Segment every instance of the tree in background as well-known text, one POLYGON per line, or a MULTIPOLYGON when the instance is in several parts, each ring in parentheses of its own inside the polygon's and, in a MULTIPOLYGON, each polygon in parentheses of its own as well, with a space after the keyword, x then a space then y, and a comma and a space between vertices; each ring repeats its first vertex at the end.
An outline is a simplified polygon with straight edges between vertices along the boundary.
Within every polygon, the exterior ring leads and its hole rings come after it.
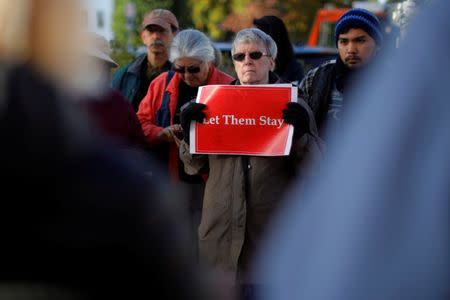
POLYGON ((159 8, 163 8, 171 10, 173 6, 173 0, 136 0, 132 1, 128 0, 115 0, 115 6, 113 16, 113 30, 115 37, 115 43, 120 47, 124 47, 128 44, 129 34, 127 30, 127 22, 125 12, 127 3, 134 3, 136 12, 136 15, 133 21, 132 36, 132 46, 137 47, 141 45, 142 43, 139 36, 141 27, 141 23, 143 19, 144 14, 154 9, 159 8))
POLYGON ((230 1, 222 0, 217 1, 211 0, 189 0, 189 4, 191 8, 193 21, 196 28, 209 34, 214 40, 222 40, 230 37, 230 32, 234 33, 244 28, 252 26, 252 22, 254 18, 259 18, 265 15, 275 15, 281 18, 285 21, 293 42, 306 42, 316 11, 327 3, 336 5, 336 7, 349 7, 352 1, 346 0, 323 1, 311 0, 286 0, 282 1, 268 0, 234 0, 230 1))
POLYGON ((221 40, 227 35, 223 27, 222 29, 222 23, 228 15, 234 12, 234 11, 242 9, 251 0, 230 0, 232 1, 224 0, 188 0, 189 6, 191 8, 192 18, 195 28, 208 34, 212 39, 221 40))
POLYGON ((284 21, 290 34, 291 40, 295 43, 299 43, 303 44, 307 41, 317 10, 324 7, 325 3, 331 4, 337 7, 351 7, 351 1, 345 0, 325 1, 303 0, 286 0, 284 1, 280 1, 278 7, 282 14, 283 21, 284 21))
POLYGON ((144 14, 154 9, 163 8, 172 11, 178 20, 181 28, 188 28, 193 26, 191 14, 187 13, 189 9, 187 1, 181 0, 115 0, 115 4, 113 16, 113 30, 115 37, 112 46, 113 51, 112 56, 120 65, 122 65, 130 61, 133 56, 131 49, 127 49, 128 44, 134 49, 142 45, 140 37, 141 24, 144 14), (135 6, 135 17, 132 21, 132 24, 128 24, 129 28, 127 28, 126 7, 128 3, 133 3, 135 6))
POLYGON ((259 1, 252 1, 248 2, 245 6, 241 6, 239 9, 235 9, 232 13, 227 16, 222 23, 222 28, 229 31, 235 33, 244 28, 253 27, 253 21, 255 18, 259 18, 266 15, 274 15, 280 17, 282 17, 281 13, 276 5, 277 1, 273 0, 261 0, 259 1))
POLYGON ((251 26, 254 18, 259 18, 265 15, 274 15, 282 18, 285 23, 291 38, 294 43, 305 43, 307 39, 317 10, 323 7, 326 3, 340 7, 349 7, 349 1, 347 0, 324 1, 308 0, 286 0, 282 1, 262 0, 259 0, 250 2, 243 11, 229 17, 224 22, 225 26, 235 32, 243 28, 251 26))
POLYGON ((184 0, 173 0, 172 12, 174 13, 178 20, 181 29, 193 28, 194 26, 192 18, 192 16, 190 8, 188 1, 184 0))
POLYGON ((177 16, 181 28, 193 27, 206 33, 214 40, 229 40, 233 34, 243 28, 250 27, 254 18, 259 18, 265 15, 276 15, 284 20, 293 42, 298 43, 305 43, 307 38, 317 10, 327 3, 333 4, 337 7, 350 7, 352 0, 286 0, 280 1, 270 0, 153 0, 115 0, 115 6, 113 18, 113 29, 115 36, 113 47, 114 51, 113 56, 121 62, 121 56, 132 56, 126 51, 128 42, 134 49, 142 44, 139 37, 140 23, 145 13, 155 8, 165 8, 170 10, 177 16), (136 8, 136 16, 133 21, 131 35, 126 26, 125 6, 130 2, 134 3, 136 8))

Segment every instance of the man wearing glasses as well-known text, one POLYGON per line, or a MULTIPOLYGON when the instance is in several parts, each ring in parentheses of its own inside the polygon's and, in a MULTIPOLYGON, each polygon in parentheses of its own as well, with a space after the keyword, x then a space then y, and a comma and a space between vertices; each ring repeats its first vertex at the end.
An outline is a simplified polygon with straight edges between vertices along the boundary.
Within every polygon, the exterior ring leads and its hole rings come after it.
POLYGON ((146 94, 150 83, 160 74, 171 69, 172 65, 169 60, 169 51, 171 43, 179 28, 178 22, 175 16, 170 11, 163 9, 155 9, 145 15, 142 25, 141 40, 147 49, 147 53, 140 55, 130 63, 116 72, 113 78, 112 87, 122 92, 125 97, 131 102, 135 111, 137 111, 140 103, 146 94))

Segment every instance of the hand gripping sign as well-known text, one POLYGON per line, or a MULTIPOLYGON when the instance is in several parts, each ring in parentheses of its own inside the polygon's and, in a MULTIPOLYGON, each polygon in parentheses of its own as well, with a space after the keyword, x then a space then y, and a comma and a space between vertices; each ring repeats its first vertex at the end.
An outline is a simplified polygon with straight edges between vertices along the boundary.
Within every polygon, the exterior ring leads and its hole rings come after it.
POLYGON ((200 87, 196 102, 206 104, 205 114, 206 118, 203 124, 192 121, 190 135, 190 152, 194 154, 215 154, 238 155, 267 156, 284 156, 289 155, 292 143, 293 126, 286 123, 282 118, 282 112, 288 102, 297 102, 297 89, 290 84, 280 84, 276 85, 252 85, 248 86, 214 85, 200 87))

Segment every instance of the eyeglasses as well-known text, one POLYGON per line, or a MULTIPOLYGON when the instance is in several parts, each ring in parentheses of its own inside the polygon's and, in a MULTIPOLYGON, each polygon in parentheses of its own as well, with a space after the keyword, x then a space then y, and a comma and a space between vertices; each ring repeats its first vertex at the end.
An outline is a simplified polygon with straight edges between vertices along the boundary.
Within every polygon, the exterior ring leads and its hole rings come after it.
POLYGON ((178 73, 183 74, 187 72, 191 74, 195 74, 200 72, 201 69, 199 65, 195 66, 179 66, 174 68, 174 71, 178 73))
MULTIPOLYGON (((263 56, 268 56, 268 55, 259 51, 256 51, 248 53, 249 57, 253 60, 258 60, 263 56)), ((246 53, 235 53, 232 57, 233 60, 235 61, 239 61, 239 62, 244 60, 246 56, 246 53)))

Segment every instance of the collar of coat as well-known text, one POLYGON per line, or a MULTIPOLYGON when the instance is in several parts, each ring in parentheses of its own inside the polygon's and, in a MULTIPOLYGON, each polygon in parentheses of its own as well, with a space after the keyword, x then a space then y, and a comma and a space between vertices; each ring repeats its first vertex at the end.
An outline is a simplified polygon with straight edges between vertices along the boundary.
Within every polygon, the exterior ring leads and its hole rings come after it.
MULTIPOLYGON (((129 66, 127 72, 132 73, 138 76, 139 76, 142 69, 143 64, 147 64, 147 55, 146 53, 137 57, 129 66)), ((166 61, 166 62, 162 67, 161 69, 163 72, 171 69, 172 65, 170 61, 166 61)))
MULTIPOLYGON (((278 75, 271 71, 269 73, 269 84, 274 84, 285 83, 278 75)), ((235 79, 235 80, 231 82, 231 85, 241 85, 239 79, 235 79)))

